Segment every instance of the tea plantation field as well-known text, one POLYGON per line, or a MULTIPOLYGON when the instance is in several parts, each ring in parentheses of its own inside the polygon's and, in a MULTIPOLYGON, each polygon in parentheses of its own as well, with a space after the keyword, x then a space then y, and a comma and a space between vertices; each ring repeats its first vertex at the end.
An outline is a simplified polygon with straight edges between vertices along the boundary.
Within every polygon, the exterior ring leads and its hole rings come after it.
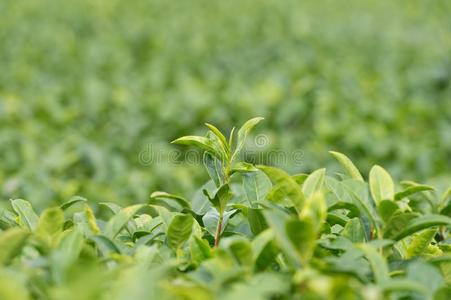
POLYGON ((138 299, 223 300, 354 299, 377 300, 446 300, 451 298, 451 2, 447 0, 252 1, 70 0, 4 0, 0 2, 0 300, 123 300, 138 299))
MULTIPOLYGON (((198 164, 175 163, 164 154, 179 148, 171 147, 167 141, 192 132, 201 133, 202 123, 211 122, 226 130, 256 115, 267 118, 260 130, 267 136, 257 153, 302 151, 302 160, 285 161, 280 166, 292 173, 311 171, 321 166, 334 167, 327 154, 327 150, 337 150, 351 155, 363 171, 368 172, 374 163, 381 163, 397 177, 422 181, 449 181, 451 149, 451 107, 450 103, 451 51, 451 5, 449 1, 334 1, 155 1, 55 1, 51 0, 17 1, 6 0, 0 2, 0 193, 2 199, 27 198, 39 207, 63 202, 76 193, 94 201, 111 201, 122 204, 145 201, 152 190, 163 188, 192 195, 196 186, 207 179, 198 164)), ((256 145, 251 139, 248 147, 256 145)))

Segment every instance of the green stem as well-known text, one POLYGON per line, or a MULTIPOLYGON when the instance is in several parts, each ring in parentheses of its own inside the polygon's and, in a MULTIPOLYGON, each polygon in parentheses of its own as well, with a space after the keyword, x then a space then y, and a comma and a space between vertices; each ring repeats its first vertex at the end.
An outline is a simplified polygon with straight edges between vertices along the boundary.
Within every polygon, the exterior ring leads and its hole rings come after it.
POLYGON ((221 213, 219 217, 218 224, 216 229, 215 236, 214 247, 218 247, 219 245, 223 222, 223 214, 221 213))

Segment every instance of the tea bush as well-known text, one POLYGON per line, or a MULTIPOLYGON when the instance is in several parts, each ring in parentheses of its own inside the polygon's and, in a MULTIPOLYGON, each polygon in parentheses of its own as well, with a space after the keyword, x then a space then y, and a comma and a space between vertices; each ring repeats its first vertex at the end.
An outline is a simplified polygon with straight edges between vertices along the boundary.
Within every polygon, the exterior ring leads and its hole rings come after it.
POLYGON ((210 180, 200 187, 194 197, 188 198, 160 191, 151 194, 148 203, 122 207, 112 202, 96 203, 81 197, 75 197, 61 205, 45 209, 38 215, 29 202, 19 199, 11 200, 11 208, 0 210, 0 300, 51 299, 268 299, 448 299, 451 292, 451 248, 449 236, 451 225, 451 187, 442 192, 431 186, 409 181, 394 182, 390 174, 381 166, 373 165, 366 179, 348 157, 338 152, 330 151, 331 156, 341 165, 341 171, 332 175, 323 167, 308 174, 291 175, 276 167, 250 164, 239 160, 239 153, 251 131, 263 118, 253 118, 227 137, 213 125, 207 124, 209 130, 206 136, 184 136, 173 143, 197 146, 204 152, 203 161, 210 180))

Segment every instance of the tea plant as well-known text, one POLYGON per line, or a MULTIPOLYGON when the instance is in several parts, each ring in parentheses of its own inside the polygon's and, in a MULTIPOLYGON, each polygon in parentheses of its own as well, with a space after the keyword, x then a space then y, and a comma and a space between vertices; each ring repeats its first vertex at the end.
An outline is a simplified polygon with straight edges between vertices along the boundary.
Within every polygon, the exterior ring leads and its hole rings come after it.
POLYGON ((255 118, 248 121, 237 131, 232 129, 228 138, 213 125, 207 124, 209 130, 206 136, 187 136, 177 139, 174 143, 195 146, 204 151, 203 162, 210 179, 190 198, 159 191, 152 193, 148 202, 125 207, 109 202, 92 205, 83 197, 75 197, 58 207, 47 208, 38 215, 29 202, 19 199, 11 200, 11 209, 0 210, 0 299, 9 300, 36 299, 311 299, 448 299, 451 292, 451 248, 449 236, 451 225, 451 188, 441 194, 434 187, 409 181, 396 184, 388 172, 378 165, 372 167, 367 180, 347 156, 338 152, 330 152, 342 167, 343 172, 332 175, 322 168, 308 174, 291 175, 276 167, 250 164, 239 159, 248 134, 263 118, 255 118))

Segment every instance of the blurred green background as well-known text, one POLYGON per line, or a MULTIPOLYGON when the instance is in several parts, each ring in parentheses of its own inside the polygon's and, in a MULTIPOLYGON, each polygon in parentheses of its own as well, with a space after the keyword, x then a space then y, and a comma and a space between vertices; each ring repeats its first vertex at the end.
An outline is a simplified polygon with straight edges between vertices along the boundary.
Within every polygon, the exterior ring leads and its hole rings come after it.
MULTIPOLYGON (((201 166, 173 162, 163 154, 178 148, 169 144, 172 139, 187 134, 204 134, 203 122, 211 122, 226 131, 252 117, 261 116, 266 118, 255 134, 264 134, 269 144, 256 150, 265 152, 302 150, 302 162, 284 162, 282 167, 291 172, 307 172, 323 166, 336 167, 327 150, 335 150, 348 154, 365 174, 372 164, 381 164, 397 178, 422 181, 451 180, 451 1, 437 1, 356 1, 210 1, 42 1, 2 0, 0 4, 0 193, 3 204, 10 198, 24 198, 39 206, 62 202, 77 193, 93 201, 114 201, 122 203, 146 201, 151 191, 158 189, 189 195, 206 177, 201 166), (150 152, 160 158, 152 163, 141 155, 150 152)), ((251 138, 248 147, 256 147, 251 138)))

